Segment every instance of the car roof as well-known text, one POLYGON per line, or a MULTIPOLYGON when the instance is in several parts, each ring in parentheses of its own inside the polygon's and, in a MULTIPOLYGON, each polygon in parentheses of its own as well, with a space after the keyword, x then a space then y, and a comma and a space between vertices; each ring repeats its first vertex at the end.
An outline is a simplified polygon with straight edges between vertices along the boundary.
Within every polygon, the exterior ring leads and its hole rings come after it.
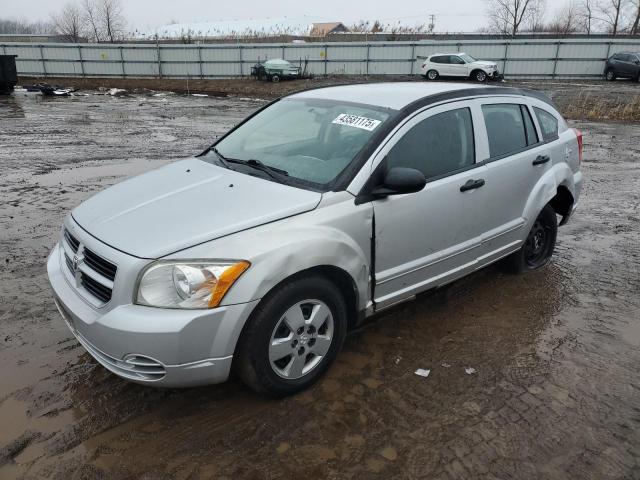
POLYGON ((325 99, 343 102, 364 104, 399 110, 426 98, 450 94, 460 97, 490 94, 503 95, 525 95, 525 91, 502 87, 480 86, 476 84, 471 84, 456 82, 388 82, 344 85, 317 88, 304 91, 291 95, 287 98, 325 99))

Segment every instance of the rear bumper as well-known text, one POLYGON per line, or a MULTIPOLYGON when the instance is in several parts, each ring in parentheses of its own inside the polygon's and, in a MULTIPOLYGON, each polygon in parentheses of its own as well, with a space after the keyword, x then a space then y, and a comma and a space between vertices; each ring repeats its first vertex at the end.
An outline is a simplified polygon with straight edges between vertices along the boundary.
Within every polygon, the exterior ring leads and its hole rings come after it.
POLYGON ((183 387, 224 382, 228 378, 234 349, 243 325, 258 301, 208 310, 175 310, 154 308, 130 304, 117 306, 105 312, 86 303, 69 283, 63 271, 60 255, 60 247, 56 245, 47 262, 47 271, 57 307, 70 330, 87 351, 103 366, 118 376, 139 383, 164 387, 183 387))

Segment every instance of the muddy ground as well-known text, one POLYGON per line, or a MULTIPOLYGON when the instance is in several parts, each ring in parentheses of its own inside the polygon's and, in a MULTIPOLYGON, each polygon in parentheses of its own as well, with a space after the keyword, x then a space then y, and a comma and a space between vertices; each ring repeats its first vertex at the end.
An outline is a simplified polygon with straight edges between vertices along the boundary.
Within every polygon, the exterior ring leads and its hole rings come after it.
POLYGON ((128 383, 105 371, 79 346, 57 313, 45 278, 45 258, 57 239, 62 218, 73 207, 94 192, 134 174, 156 168, 171 159, 195 153, 263 102, 245 99, 142 94, 119 98, 93 95, 68 98, 0 97, 0 478, 109 479, 413 478, 574 479, 639 479, 640 470, 640 124, 570 122, 585 133, 585 186, 578 213, 559 233, 556 253, 550 266, 526 276, 511 276, 493 266, 448 288, 383 314, 376 322, 350 336, 334 367, 312 389, 278 402, 257 396, 235 379, 222 385, 184 390, 158 390, 128 383), (413 374, 417 368, 432 369, 428 379, 413 374))
MULTIPOLYGON (((224 97, 228 96, 272 99, 300 90, 338 84, 362 82, 403 81, 425 82, 420 75, 406 76, 371 75, 373 76, 333 76, 302 80, 292 80, 275 83, 258 81, 251 78, 213 79, 200 80, 196 79, 116 78, 56 78, 20 77, 20 84, 29 84, 43 82, 64 87, 93 90, 115 88, 125 89, 135 93, 147 93, 151 91, 171 91, 184 94, 206 94, 211 96, 224 97)), ((552 97, 564 115, 570 118, 595 121, 610 120, 640 122, 640 84, 635 81, 620 79, 612 83, 595 80, 515 81, 509 79, 501 83, 488 82, 493 86, 500 85, 522 87, 543 91, 552 97)))

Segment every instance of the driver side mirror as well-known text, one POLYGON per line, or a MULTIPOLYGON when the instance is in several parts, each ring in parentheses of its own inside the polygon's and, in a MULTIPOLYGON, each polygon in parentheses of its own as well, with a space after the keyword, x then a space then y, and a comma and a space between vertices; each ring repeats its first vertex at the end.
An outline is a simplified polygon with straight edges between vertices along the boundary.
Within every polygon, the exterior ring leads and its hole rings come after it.
POLYGON ((420 191, 426 186, 426 177, 422 172, 416 169, 404 167, 393 167, 387 171, 383 179, 382 185, 375 187, 372 191, 372 196, 379 198, 394 195, 413 193, 420 191))

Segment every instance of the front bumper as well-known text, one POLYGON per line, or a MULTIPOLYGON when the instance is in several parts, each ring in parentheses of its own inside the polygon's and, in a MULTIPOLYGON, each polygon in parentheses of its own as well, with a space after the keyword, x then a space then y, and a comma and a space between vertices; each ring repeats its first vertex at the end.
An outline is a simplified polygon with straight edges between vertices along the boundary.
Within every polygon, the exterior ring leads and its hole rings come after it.
POLYGON ((184 387, 222 382, 228 379, 235 345, 245 322, 258 301, 206 310, 179 310, 155 308, 129 304, 116 306, 106 311, 92 306, 82 299, 63 271, 65 267, 60 246, 56 244, 47 261, 47 271, 56 304, 63 318, 74 335, 87 351, 104 367, 119 376, 135 382, 164 387, 184 387))

